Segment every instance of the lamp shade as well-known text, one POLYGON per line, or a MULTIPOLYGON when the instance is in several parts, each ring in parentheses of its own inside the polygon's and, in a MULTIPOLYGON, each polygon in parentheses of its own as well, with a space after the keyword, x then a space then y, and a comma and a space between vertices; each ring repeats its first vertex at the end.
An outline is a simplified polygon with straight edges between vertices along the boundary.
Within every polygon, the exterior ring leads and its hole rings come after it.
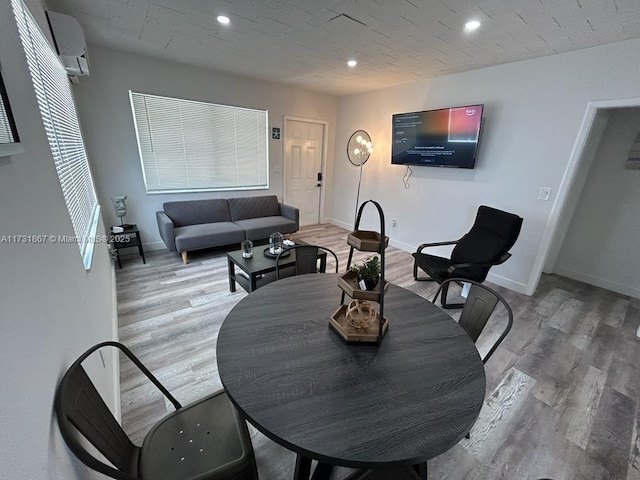
POLYGON ((347 148, 347 155, 350 162, 356 166, 362 166, 369 158, 373 151, 373 146, 370 135, 365 130, 356 130, 351 136, 348 141, 347 148))
POLYGON ((111 199, 114 206, 115 216, 121 219, 121 226, 123 223, 123 217, 127 214, 127 209, 126 202, 127 196, 112 196, 111 199))

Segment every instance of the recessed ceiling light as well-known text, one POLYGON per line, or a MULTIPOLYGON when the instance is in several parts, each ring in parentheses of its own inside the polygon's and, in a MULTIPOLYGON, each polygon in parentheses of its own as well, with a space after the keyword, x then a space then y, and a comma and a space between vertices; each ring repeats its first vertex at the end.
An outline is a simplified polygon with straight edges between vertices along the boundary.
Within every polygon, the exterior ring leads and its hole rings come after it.
POLYGON ((481 25, 481 22, 480 22, 476 20, 472 20, 472 21, 467 22, 464 27, 464 30, 467 31, 474 31, 478 29, 481 25))
POLYGON ((348 66, 351 67, 355 67, 357 65, 357 61, 355 60, 349 60, 347 63, 348 66))
POLYGON ((226 25, 230 23, 230 21, 229 17, 223 15, 219 15, 218 17, 217 15, 217 21, 222 24, 226 25))

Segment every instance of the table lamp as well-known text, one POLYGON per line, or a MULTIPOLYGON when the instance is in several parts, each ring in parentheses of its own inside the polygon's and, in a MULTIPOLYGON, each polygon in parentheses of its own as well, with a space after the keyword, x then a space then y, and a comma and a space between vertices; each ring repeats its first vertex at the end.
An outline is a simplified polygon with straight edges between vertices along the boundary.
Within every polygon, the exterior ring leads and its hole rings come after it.
MULTIPOLYGON (((114 206, 115 214, 116 217, 120 218, 120 228, 124 228, 126 226, 123 222, 123 219, 127 212, 126 202, 127 196, 112 196, 111 199, 114 206)), ((115 232, 115 227, 114 230, 115 232)))

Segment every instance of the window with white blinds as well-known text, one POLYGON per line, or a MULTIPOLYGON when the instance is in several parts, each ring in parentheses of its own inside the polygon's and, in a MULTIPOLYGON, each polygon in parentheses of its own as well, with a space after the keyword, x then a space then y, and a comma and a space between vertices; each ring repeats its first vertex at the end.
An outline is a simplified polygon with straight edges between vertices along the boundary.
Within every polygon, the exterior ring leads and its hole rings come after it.
POLYGON ((130 96, 146 191, 152 193, 190 192, 245 189, 268 189, 267 111, 229 106, 130 92, 130 96))
POLYGON ((99 209, 78 120, 69 80, 64 68, 31 14, 21 0, 11 0, 14 12, 41 114, 65 201, 74 229, 77 243, 86 269, 90 268, 97 225, 99 209))

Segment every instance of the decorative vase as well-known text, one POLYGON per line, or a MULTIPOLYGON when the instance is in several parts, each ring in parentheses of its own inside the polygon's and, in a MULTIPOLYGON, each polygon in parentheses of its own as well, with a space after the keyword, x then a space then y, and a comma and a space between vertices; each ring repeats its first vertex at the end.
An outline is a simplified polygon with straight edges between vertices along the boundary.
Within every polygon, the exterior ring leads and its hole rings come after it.
POLYGON ((367 291, 372 290, 377 286, 379 280, 379 276, 364 278, 359 276, 358 279, 359 283, 363 281, 367 291))
POLYGON ((253 244, 250 240, 246 240, 241 242, 242 250, 242 257, 246 259, 252 258, 253 254, 253 244))
POLYGON ((283 251, 283 236, 279 232, 275 232, 270 235, 269 240, 269 252, 273 255, 280 255, 283 251))

